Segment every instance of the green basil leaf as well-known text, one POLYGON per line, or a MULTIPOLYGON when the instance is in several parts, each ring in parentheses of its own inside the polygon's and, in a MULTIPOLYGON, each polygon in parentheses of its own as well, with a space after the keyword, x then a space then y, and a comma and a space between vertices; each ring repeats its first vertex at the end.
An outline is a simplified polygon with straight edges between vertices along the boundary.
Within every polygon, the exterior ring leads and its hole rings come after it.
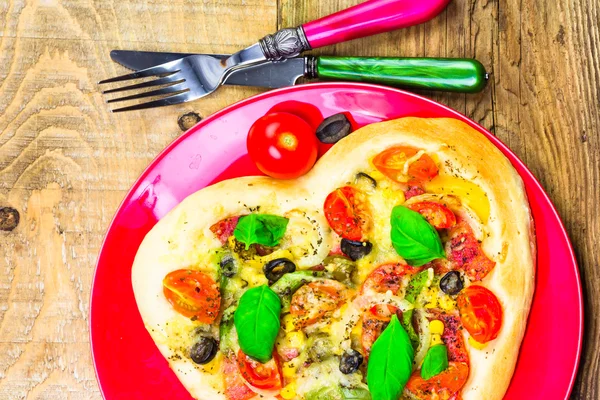
POLYGON ((265 363, 271 359, 276 338, 280 328, 280 319, 281 305, 279 297, 266 285, 248 289, 240 298, 239 303, 234 315, 234 322, 238 336, 238 340, 240 347, 245 354, 263 363, 265 363))
POLYGON ((427 380, 442 372, 448 368, 448 360, 447 347, 442 344, 438 344, 430 347, 424 359, 421 370, 421 377, 426 380, 427 380))
POLYGON ((283 217, 266 214, 250 214, 240 218, 234 231, 234 235, 237 240, 245 244, 247 250, 251 244, 256 244, 271 247, 278 245, 286 230, 289 220, 283 217))
POLYGON ((405 259, 408 264, 414 266, 421 266, 435 259, 444 258, 445 255, 439 235, 433 226, 428 223, 425 218, 418 213, 403 206, 397 206, 393 208, 391 216, 391 239, 393 246, 398 254, 405 259))
POLYGON ((396 400, 398 399, 411 375, 414 356, 414 351, 407 333, 401 325, 396 315, 393 315, 391 321, 387 327, 375 342, 372 347, 367 370, 367 383, 371 394, 374 399, 381 400, 396 400))

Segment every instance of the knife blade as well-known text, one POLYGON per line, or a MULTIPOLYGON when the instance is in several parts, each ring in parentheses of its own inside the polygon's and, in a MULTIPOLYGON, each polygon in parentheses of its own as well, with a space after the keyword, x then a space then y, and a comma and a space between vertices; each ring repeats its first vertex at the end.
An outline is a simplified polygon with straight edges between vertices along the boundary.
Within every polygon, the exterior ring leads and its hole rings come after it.
MULTIPOLYGON (((256 65, 233 71, 226 79, 224 84, 231 85, 252 86, 270 88, 279 88, 294 85, 299 78, 304 76, 305 68, 305 58, 292 58, 281 61, 256 65)), ((110 56, 112 60, 129 69, 134 70, 139 70, 148 68, 195 54, 185 53, 151 52, 145 51, 112 50, 110 56)), ((212 56, 222 59, 226 59, 229 55, 225 54, 209 54, 212 56)))

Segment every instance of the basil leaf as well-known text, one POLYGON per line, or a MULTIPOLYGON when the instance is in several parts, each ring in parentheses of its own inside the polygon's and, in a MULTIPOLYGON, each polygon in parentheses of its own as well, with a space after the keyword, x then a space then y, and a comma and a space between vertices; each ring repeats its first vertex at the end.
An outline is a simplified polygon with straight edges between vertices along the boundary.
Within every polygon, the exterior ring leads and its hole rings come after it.
POLYGON ((248 289, 240 298, 239 303, 234 315, 234 322, 238 336, 238 340, 240 347, 245 354, 263 363, 268 362, 271 358, 276 338, 280 328, 280 319, 281 305, 279 297, 266 285, 248 289))
POLYGON ((372 347, 367 370, 367 383, 370 391, 373 398, 379 400, 396 400, 398 399, 411 375, 414 355, 414 351, 408 335, 404 329, 400 324, 396 315, 393 315, 391 321, 387 327, 374 343, 372 347))
POLYGON ((426 380, 427 380, 442 372, 448 368, 448 362, 447 347, 442 344, 438 344, 430 347, 424 359, 421 370, 421 377, 426 380))
POLYGON ((414 266, 421 266, 435 259, 444 258, 445 255, 439 235, 433 226, 428 223, 425 218, 418 213, 402 206, 397 206, 393 208, 391 216, 391 239, 393 246, 398 254, 405 259, 408 264, 414 266))
POLYGON ((245 244, 247 250, 249 246, 256 243, 264 246, 271 247, 278 245, 286 230, 289 220, 283 217, 266 214, 250 214, 240 218, 234 231, 234 235, 237 240, 245 244))
POLYGON ((271 288, 280 298, 282 306, 282 312, 288 312, 290 308, 292 295, 303 285, 309 282, 322 279, 323 273, 312 271, 298 271, 286 274, 271 286, 271 288))

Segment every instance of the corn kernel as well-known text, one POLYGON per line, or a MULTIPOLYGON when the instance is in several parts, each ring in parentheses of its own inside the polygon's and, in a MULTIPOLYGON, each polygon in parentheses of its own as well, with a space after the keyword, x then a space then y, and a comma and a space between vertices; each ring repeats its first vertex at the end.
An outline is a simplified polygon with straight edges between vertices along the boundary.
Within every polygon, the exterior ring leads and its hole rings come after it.
POLYGON ((284 387, 281 391, 280 394, 283 399, 290 400, 295 398, 296 396, 296 384, 297 383, 293 382, 284 387))
POLYGON ((297 369, 296 363, 293 361, 289 361, 291 362, 287 362, 283 363, 282 368, 282 372, 284 377, 287 378, 291 378, 295 377, 297 369))
POLYGON ((430 345, 433 346, 439 344, 443 344, 442 339, 441 341, 441 336, 438 334, 432 334, 430 340, 430 345))
POLYGON ((304 346, 305 342, 305 338, 304 333, 295 331, 296 332, 289 332, 286 336, 287 339, 291 347, 302 349, 304 346))
POLYGON ((429 324, 430 331, 433 335, 434 334, 442 335, 444 331, 444 325, 442 321, 438 320, 432 320, 429 324))
POLYGON ((292 332, 296 329, 294 323, 294 317, 290 314, 288 314, 283 317, 282 323, 283 321, 283 327, 284 331, 288 332, 292 332))
POLYGON ((481 343, 477 341, 471 337, 469 337, 468 340, 469 344, 473 347, 479 350, 480 350, 486 347, 488 345, 485 343, 481 343))

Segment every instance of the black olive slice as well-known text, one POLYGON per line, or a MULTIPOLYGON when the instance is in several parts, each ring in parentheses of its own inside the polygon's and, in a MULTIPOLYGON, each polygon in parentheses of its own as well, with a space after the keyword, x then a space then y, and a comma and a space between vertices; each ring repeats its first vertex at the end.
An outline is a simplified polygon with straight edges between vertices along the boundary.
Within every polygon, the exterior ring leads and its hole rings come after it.
POLYGON ((354 261, 355 261, 367 255, 371 252, 373 247, 371 243, 367 241, 363 242, 359 241, 353 241, 345 239, 341 239, 341 249, 344 254, 354 261))
POLYGON ((345 114, 341 113, 339 114, 335 114, 323 120, 317 129, 316 133, 317 137, 322 143, 331 144, 335 143, 351 133, 351 124, 345 114))
POLYGON ((356 182, 365 181, 369 183, 374 189, 377 187, 377 183, 375 179, 369 175, 363 172, 358 172, 355 177, 356 182))
POLYGON ((457 271, 450 271, 443 276, 440 281, 439 285, 441 290, 445 293, 451 295, 455 295, 459 293, 463 289, 464 285, 460 273, 457 271))
POLYGON ((200 364, 206 364, 209 362, 215 357, 218 347, 216 340, 210 337, 203 336, 191 347, 190 352, 190 357, 195 363, 200 364))
POLYGON ((342 355, 340 360, 339 369, 343 374, 350 374, 358 370, 363 361, 363 357, 360 353, 353 349, 347 349, 342 355))
POLYGON ((229 254, 226 254, 221 258, 220 263, 221 274, 229 278, 233 277, 237 272, 237 270, 233 256, 229 254))
POLYGON ((263 268, 263 270, 265 275, 269 281, 270 284, 274 283, 287 273, 295 272, 297 266, 290 260, 286 258, 279 258, 269 261, 263 268))

